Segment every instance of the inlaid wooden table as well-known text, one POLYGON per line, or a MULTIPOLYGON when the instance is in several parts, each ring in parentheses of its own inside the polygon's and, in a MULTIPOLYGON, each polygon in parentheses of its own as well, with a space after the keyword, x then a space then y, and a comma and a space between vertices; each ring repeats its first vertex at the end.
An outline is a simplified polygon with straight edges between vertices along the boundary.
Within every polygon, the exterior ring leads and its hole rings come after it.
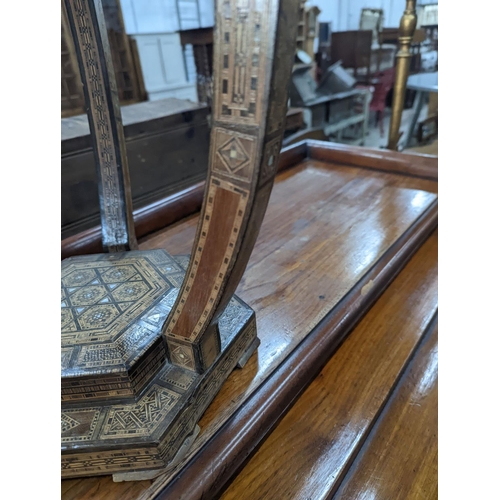
MULTIPOLYGON (((201 432, 186 457, 175 469, 152 480, 114 483, 110 476, 62 480, 62 499, 194 499, 225 498, 278 499, 361 498, 369 489, 383 498, 411 498, 418 488, 425 498, 435 498, 437 331, 437 158, 311 141, 306 141, 282 150, 277 178, 257 243, 237 292, 256 312, 260 346, 244 367, 233 372, 200 421, 201 432)), ((190 253, 198 216, 191 208, 183 210, 183 198, 170 204, 173 214, 169 226, 160 228, 153 212, 146 223, 158 230, 140 239, 140 249, 166 248, 173 255, 190 253)), ((78 245, 75 238, 62 244, 64 254, 92 252, 84 237, 78 245)))

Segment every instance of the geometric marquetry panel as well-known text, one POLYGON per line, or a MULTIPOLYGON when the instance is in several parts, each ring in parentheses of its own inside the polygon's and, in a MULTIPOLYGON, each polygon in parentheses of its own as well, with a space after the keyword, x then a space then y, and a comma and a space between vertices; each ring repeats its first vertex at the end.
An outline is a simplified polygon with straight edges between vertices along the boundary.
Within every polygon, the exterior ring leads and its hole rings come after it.
MULTIPOLYGON (((133 404, 167 361, 167 354, 161 330, 174 304, 184 277, 188 259, 175 259, 163 250, 148 250, 74 257, 62 262, 61 291, 61 399, 64 404, 74 404, 109 401, 133 404)), ((184 346, 180 345, 170 351, 172 362, 191 369, 195 367, 181 361, 187 356, 183 352, 184 346)), ((222 326, 228 318, 237 319, 233 316, 240 309, 230 306, 220 320, 222 326)), ((115 426, 121 417, 117 416, 115 426)))
POLYGON ((138 319, 156 302, 172 289, 176 287, 176 283, 171 281, 170 276, 181 273, 179 265, 162 250, 152 253, 136 252, 118 255, 108 254, 75 258, 64 260, 62 270, 61 305, 61 343, 66 346, 86 345, 116 340, 134 320, 138 319))
MULTIPOLYGON (((234 295, 219 321, 221 351, 210 369, 202 374, 171 364, 165 358, 150 374, 150 379, 141 392, 132 398, 113 399, 109 397, 91 404, 79 400, 63 399, 61 415, 61 440, 62 452, 61 473, 63 477, 74 477, 115 473, 123 471, 157 469, 167 466, 186 438, 192 431, 204 412, 242 356, 256 341, 255 313, 234 295)), ((100 282, 117 283, 111 280, 107 281, 98 270, 94 273, 85 273, 85 278, 73 273, 71 287, 76 278, 84 288, 83 280, 89 285, 100 275, 100 282)), ((91 349, 104 344, 94 343, 83 346, 64 346, 61 351, 61 364, 66 365, 69 356, 74 361, 71 350, 77 347, 91 349)), ((172 270, 181 268, 182 272, 172 279, 177 288, 182 280, 189 259, 183 258, 175 261, 172 270)), ((108 373, 93 382, 100 385, 113 374, 108 373)), ((161 325, 173 303, 159 315, 161 325)), ((122 278, 136 276, 123 270, 122 278)))
MULTIPOLYGON (((155 316, 148 314, 172 290, 179 286, 179 279, 182 269, 177 262, 163 250, 144 252, 129 252, 122 254, 106 254, 71 258, 62 262, 61 313, 61 336, 62 346, 69 347, 96 345, 117 341, 135 329, 130 325, 142 318, 154 327, 155 316)), ((73 362, 73 367, 77 368, 77 363, 73 362)))
POLYGON ((185 272, 178 262, 163 250, 152 250, 73 257, 62 262, 61 283, 61 350, 62 402, 87 401, 102 399, 133 399, 158 370, 166 357, 165 347, 161 341, 161 328, 175 300, 185 272))

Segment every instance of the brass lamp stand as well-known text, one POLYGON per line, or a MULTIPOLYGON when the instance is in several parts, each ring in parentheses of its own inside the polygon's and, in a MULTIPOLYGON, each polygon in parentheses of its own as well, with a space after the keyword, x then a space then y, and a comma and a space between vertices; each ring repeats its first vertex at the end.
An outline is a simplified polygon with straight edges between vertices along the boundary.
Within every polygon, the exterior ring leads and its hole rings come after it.
POLYGON ((406 0, 406 8, 400 22, 399 35, 399 50, 396 56, 396 69, 393 98, 389 134, 388 149, 397 150, 400 137, 400 127, 407 82, 409 74, 411 53, 410 52, 410 45, 413 37, 417 22, 416 9, 416 0, 406 0))

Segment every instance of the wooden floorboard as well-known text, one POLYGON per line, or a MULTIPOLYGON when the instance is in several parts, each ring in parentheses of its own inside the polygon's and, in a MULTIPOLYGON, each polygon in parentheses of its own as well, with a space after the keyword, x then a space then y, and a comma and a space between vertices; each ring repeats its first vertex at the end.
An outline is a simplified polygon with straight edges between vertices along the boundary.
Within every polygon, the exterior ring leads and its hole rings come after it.
MULTIPOLYGON (((419 343, 437 307, 437 233, 434 233, 409 263, 351 334, 321 372, 258 450, 222 496, 222 500, 251 499, 267 500, 276 499, 318 500, 330 497, 340 483, 388 398, 395 384, 419 343)), ((391 499, 395 497, 383 495, 375 498, 391 499)))
MULTIPOLYGON (((284 360, 320 321, 371 268, 373 264, 403 235, 408 228, 435 201, 436 182, 344 166, 337 166, 317 161, 311 161, 279 174, 256 246, 237 292, 256 312, 260 347, 244 368, 233 372, 200 422, 201 432, 190 453, 196 453, 284 360)), ((150 498, 169 481, 168 477, 133 483, 113 483, 109 477, 63 481, 63 499, 81 499, 98 498, 103 495, 107 498, 150 498)), ((141 241, 141 248, 166 248, 172 255, 189 253, 196 227, 197 217, 191 217, 141 241)))

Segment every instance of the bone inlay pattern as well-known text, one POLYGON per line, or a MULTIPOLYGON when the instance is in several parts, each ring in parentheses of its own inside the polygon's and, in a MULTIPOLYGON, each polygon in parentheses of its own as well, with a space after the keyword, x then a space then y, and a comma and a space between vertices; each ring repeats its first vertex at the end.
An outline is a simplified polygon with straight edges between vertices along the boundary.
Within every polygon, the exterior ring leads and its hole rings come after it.
POLYGON ((215 78, 214 83, 214 122, 211 135, 210 169, 204 203, 191 260, 186 277, 173 310, 164 327, 172 362, 181 365, 178 354, 183 354, 182 366, 189 367, 198 360, 197 371, 206 369, 209 363, 201 347, 206 330, 220 314, 230 294, 234 292, 239 278, 235 277, 248 259, 267 204, 270 189, 266 189, 266 197, 258 194, 274 176, 281 146, 287 95, 286 89, 292 66, 298 5, 292 0, 222 0, 217 15, 214 55, 215 78), (270 116, 270 107, 278 116, 270 116), (192 350, 180 346, 187 346, 192 343, 192 350), (275 58, 279 54, 282 60, 275 58))
POLYGON ((243 215, 248 193, 240 190, 228 182, 213 179, 209 187, 205 215, 201 229, 201 235, 199 239, 199 244, 195 251, 197 257, 194 258, 192 266, 185 279, 185 294, 181 299, 179 305, 175 310, 170 323, 168 332, 175 336, 176 331, 174 327, 188 299, 188 295, 192 288, 196 286, 195 281, 200 264, 201 258, 212 220, 214 204, 215 199, 219 190, 226 190, 238 195, 238 209, 228 236, 229 238, 223 257, 219 263, 216 272, 217 276, 208 296, 198 321, 193 327, 190 339, 196 338, 205 325, 209 312, 213 306, 217 296, 220 291, 220 286, 227 270, 236 242, 242 222, 243 215))
POLYGON ((216 84, 216 93, 218 102, 215 108, 215 119, 225 122, 252 124, 258 124, 262 113, 262 104, 259 97, 263 89, 262 82, 265 76, 265 68, 261 60, 265 58, 268 39, 267 30, 268 30, 267 13, 271 2, 264 0, 239 0, 235 1, 223 0, 222 14, 219 14, 217 21, 222 41, 218 54, 220 54, 215 66, 218 77, 216 84))
POLYGON ((132 249, 137 247, 133 226, 131 208, 132 204, 129 184, 128 171, 121 120, 112 66, 99 56, 99 44, 107 46, 107 33, 92 20, 91 9, 101 9, 100 3, 92 0, 65 0, 69 23, 74 33, 76 53, 81 60, 80 65, 88 109, 89 123, 91 127, 99 178, 102 229, 104 245, 115 251, 127 250, 128 244, 132 249))

